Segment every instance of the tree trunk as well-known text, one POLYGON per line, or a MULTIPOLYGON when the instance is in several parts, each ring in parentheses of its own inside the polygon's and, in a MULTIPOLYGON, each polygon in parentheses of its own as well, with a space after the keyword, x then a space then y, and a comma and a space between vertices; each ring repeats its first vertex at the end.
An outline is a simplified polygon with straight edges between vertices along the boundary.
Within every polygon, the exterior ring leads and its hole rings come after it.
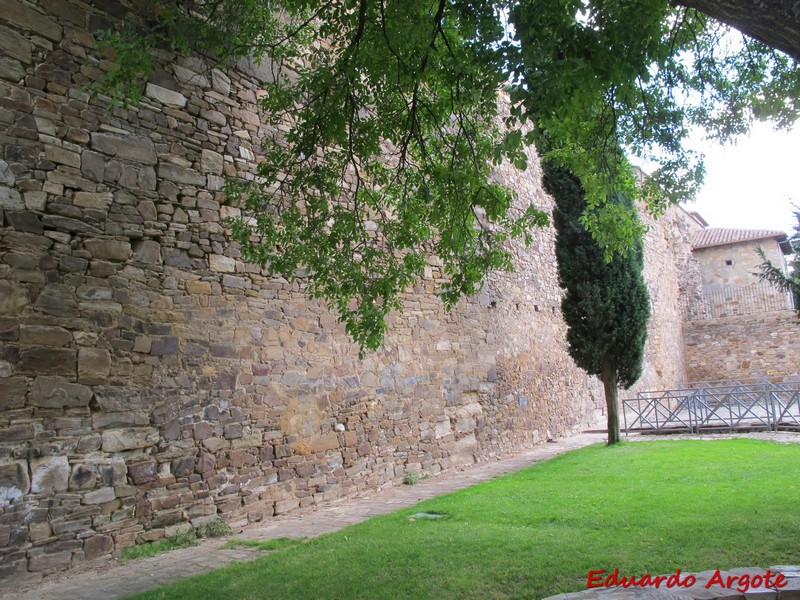
POLYGON ((737 29, 743 33, 785 53, 800 61, 800 2, 791 0, 672 0, 675 4, 695 9, 717 20, 737 29))
POLYGON ((620 442, 619 410, 618 401, 618 376, 617 371, 610 363, 606 362, 603 366, 601 378, 603 382, 607 408, 607 418, 608 444, 611 445, 620 442))

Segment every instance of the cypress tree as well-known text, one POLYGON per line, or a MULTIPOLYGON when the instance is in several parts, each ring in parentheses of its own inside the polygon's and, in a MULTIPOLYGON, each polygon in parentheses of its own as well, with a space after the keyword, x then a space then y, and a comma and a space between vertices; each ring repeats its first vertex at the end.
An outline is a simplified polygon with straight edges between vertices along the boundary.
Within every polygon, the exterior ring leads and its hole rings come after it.
MULTIPOLYGON (((649 294, 642 275, 643 263, 643 246, 640 239, 624 254, 616 254, 610 261, 581 222, 581 216, 586 209, 585 193, 578 178, 566 170, 545 163, 544 168, 544 186, 557 202, 553 217, 555 227, 559 282, 565 293, 561 304, 563 316, 568 326, 567 340, 570 354, 577 365, 589 374, 598 376, 603 382, 607 408, 609 445, 619 441, 618 386, 629 389, 641 375, 648 320, 650 315, 649 294)), ((621 209, 635 214, 634 202, 621 194, 612 194, 607 201, 621 209)))

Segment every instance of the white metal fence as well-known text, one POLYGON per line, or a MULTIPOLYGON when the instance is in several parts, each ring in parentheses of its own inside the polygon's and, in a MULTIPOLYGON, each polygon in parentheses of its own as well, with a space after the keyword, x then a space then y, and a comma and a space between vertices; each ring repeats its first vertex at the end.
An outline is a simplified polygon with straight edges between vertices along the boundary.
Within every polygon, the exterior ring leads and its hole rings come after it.
POLYGON ((633 398, 624 400, 622 404, 624 431, 684 432, 699 433, 707 431, 766 430, 800 430, 800 376, 795 375, 777 380, 759 379, 695 383, 685 385, 675 390, 640 392, 633 398))

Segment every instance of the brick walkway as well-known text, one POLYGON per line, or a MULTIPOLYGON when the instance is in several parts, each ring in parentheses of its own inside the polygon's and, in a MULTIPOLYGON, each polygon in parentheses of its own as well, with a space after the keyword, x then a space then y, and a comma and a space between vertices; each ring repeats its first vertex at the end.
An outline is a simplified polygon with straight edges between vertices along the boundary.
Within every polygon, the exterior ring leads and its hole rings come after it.
MULTIPOLYGON (((337 530, 377 515, 389 513, 435 496, 446 494, 553 457, 565 452, 605 440, 605 434, 585 433, 492 461, 445 473, 412 486, 397 486, 380 492, 344 500, 289 516, 273 518, 267 525, 253 524, 234 537, 238 539, 268 540, 279 537, 311 537, 337 530)), ((6 581, 0 594, 0 598, 14 598, 18 600, 111 600, 147 590, 238 561, 250 560, 263 553, 252 548, 220 549, 225 540, 213 539, 194 547, 172 551, 150 558, 130 561, 122 565, 111 559, 101 560, 78 567, 67 574, 36 581, 15 582, 12 590, 6 581)))

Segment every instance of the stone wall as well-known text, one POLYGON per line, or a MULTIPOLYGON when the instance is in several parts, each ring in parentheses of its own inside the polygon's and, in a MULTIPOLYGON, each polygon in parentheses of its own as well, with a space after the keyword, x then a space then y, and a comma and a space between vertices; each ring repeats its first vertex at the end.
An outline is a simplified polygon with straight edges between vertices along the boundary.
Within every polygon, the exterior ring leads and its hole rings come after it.
POLYGON ((797 351, 800 338, 800 323, 794 311, 781 311, 714 319, 689 321, 684 324, 687 375, 690 381, 709 381, 767 376, 783 376, 800 374, 800 356, 797 351))
POLYGON ((794 312, 790 310, 791 300, 787 295, 768 283, 759 281, 756 275, 761 260, 756 251, 758 247, 763 247, 769 259, 776 265, 785 265, 785 259, 776 241, 772 239, 759 240, 698 249, 694 251, 705 295, 685 302, 685 321, 683 325, 687 381, 713 381, 770 376, 778 377, 800 373, 800 361, 796 349, 800 335, 800 325, 794 312))
MULTIPOLYGON (((480 294, 445 313, 433 293, 442 274, 434 264, 423 282, 404 297, 404 314, 391 316, 385 347, 361 360, 332 313, 304 293, 304 282, 265 277, 259 268, 243 263, 220 222, 237 211, 224 203, 223 178, 250 175, 264 128, 257 109, 258 73, 247 64, 222 73, 197 58, 163 57, 139 107, 109 109, 100 101, 89 101, 81 87, 107 65, 96 51, 94 33, 125 11, 113 1, 0 1, 0 304, 0 575, 50 572, 215 519, 254 521, 399 482, 409 470, 429 474, 509 452, 595 425, 604 412, 600 385, 574 366, 566 351, 556 278, 552 228, 537 231, 532 247, 514 246, 516 271, 494 275, 480 294)), ((679 337, 674 324, 679 304, 674 285, 688 252, 673 215, 649 235, 647 264, 656 313, 642 388, 668 386, 684 379, 679 337)), ((497 175, 519 191, 518 206, 532 202, 549 209, 534 155, 527 173, 503 165, 497 175)))
POLYGON ((656 221, 640 206, 640 215, 644 223, 650 227, 645 239, 645 256, 644 276, 650 292, 652 311, 645 354, 646 358, 642 376, 629 392, 622 393, 622 397, 629 397, 640 391, 670 389, 680 382, 686 381, 682 323, 686 299, 693 299, 695 304, 702 304, 705 297, 699 274, 699 266, 691 251, 691 240, 696 223, 679 207, 672 207, 656 221))

